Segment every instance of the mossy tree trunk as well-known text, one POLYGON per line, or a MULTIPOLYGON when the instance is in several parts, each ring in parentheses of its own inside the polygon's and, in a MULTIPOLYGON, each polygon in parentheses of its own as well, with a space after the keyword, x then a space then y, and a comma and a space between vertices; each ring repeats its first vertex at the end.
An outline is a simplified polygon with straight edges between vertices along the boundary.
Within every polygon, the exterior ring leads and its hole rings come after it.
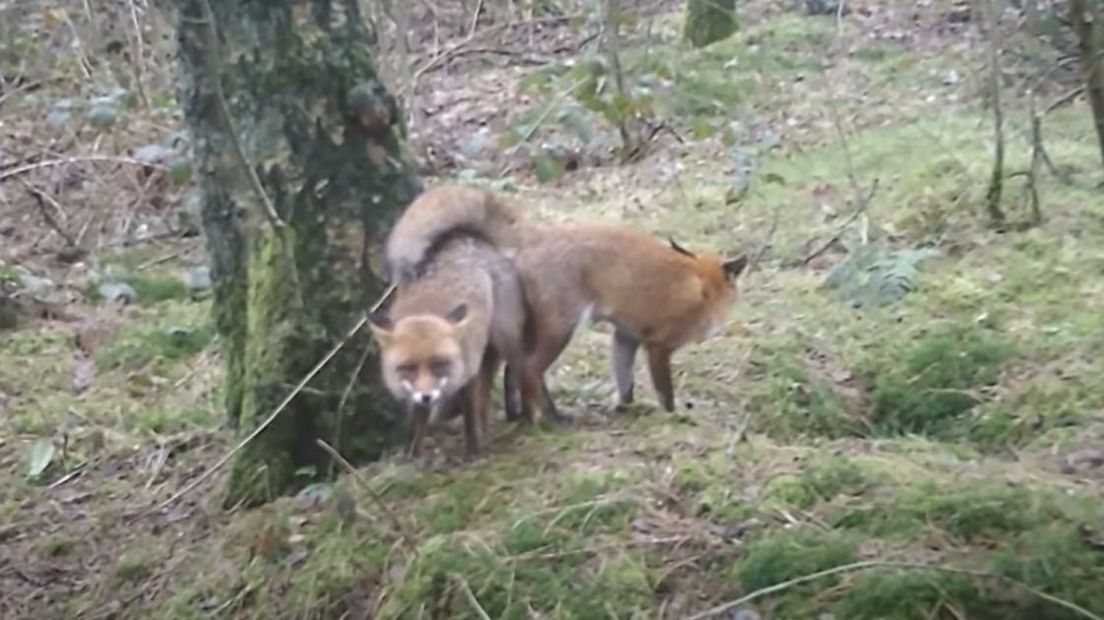
POLYGON ((686 17, 684 27, 684 38, 695 47, 702 47, 731 36, 736 30, 738 26, 735 15, 735 0, 687 0, 686 17))
MULTIPOLYGON (((215 289, 214 314, 225 356, 225 395, 228 414, 244 434, 256 428, 311 368, 344 336, 366 307, 384 291, 384 283, 369 270, 368 261, 396 215, 419 191, 411 165, 402 155, 401 117, 393 100, 377 79, 357 0, 172 0, 183 72, 182 101, 192 136, 198 181, 202 194, 202 217, 215 289)), ((312 467, 320 473, 327 459, 314 440, 324 438, 353 460, 372 458, 397 439, 398 412, 380 383, 374 355, 364 356, 371 339, 362 333, 355 337, 265 431, 239 453, 232 466, 225 505, 262 503, 305 480, 298 474, 312 467)))

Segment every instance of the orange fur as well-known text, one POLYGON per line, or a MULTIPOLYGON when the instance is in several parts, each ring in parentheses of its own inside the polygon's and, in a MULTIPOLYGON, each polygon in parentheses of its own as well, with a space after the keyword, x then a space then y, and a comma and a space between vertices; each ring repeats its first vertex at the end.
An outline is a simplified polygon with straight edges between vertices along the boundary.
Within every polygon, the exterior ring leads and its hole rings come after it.
POLYGON ((565 348, 579 324, 587 317, 611 323, 615 329, 613 341, 613 371, 620 405, 633 402, 632 367, 638 347, 644 346, 653 383, 664 409, 675 409, 670 367, 670 356, 683 346, 722 333, 728 310, 738 297, 737 278, 747 266, 746 256, 727 261, 714 254, 694 254, 672 242, 666 243, 636 230, 606 225, 549 226, 532 223, 489 191, 462 185, 443 185, 432 189, 434 198, 409 207, 388 241, 388 257, 395 274, 413 270, 422 259, 421 250, 430 247, 438 236, 453 229, 477 233, 514 259, 523 284, 524 294, 533 313, 535 345, 526 357, 522 385, 523 411, 538 407, 547 415, 560 418, 544 387, 543 375, 565 348))
POLYGON ((463 415, 468 455, 473 457, 479 448, 479 436, 486 433, 489 417, 491 383, 502 359, 508 362, 507 372, 516 372, 523 366, 525 309, 520 282, 513 264, 487 243, 459 235, 438 246, 413 279, 399 286, 387 316, 375 314, 369 324, 379 345, 383 380, 389 391, 406 405, 414 422, 410 450, 413 456, 420 454, 426 428, 435 418, 459 411, 463 415))

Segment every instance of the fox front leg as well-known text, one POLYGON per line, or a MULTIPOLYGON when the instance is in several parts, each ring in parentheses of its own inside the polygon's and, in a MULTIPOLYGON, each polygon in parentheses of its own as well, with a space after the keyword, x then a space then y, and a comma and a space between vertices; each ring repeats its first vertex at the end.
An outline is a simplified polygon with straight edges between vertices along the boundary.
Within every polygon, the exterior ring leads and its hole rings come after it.
POLYGON ((412 427, 411 438, 408 450, 408 455, 412 458, 419 458, 422 453, 422 447, 427 431, 428 423, 431 412, 429 406, 419 405, 413 405, 410 409, 410 415, 412 427))
POLYGON ((653 346, 647 348, 649 370, 654 389, 661 404, 666 411, 673 412, 675 408, 673 385, 670 366, 672 351, 665 347, 653 346))

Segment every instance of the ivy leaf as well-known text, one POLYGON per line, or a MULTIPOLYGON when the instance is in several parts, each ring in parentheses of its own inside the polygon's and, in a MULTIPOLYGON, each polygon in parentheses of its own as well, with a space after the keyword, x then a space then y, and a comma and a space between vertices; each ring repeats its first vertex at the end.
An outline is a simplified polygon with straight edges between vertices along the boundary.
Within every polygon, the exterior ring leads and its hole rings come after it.
POLYGON ((565 172, 564 166, 552 157, 543 153, 532 156, 531 165, 537 178, 538 182, 543 183, 554 181, 562 177, 565 172))
POLYGON ((560 115, 560 122, 573 131, 576 136, 584 145, 589 144, 593 136, 592 128, 589 120, 585 115, 580 107, 573 105, 564 109, 560 115))
POLYGON ((177 157, 170 162, 169 169, 169 178, 172 183, 176 185, 183 185, 191 180, 193 173, 192 163, 190 158, 186 157, 177 157))
POLYGON ((98 101, 91 106, 88 112, 88 118, 90 123, 95 127, 99 129, 106 129, 114 125, 117 119, 116 105, 111 101, 98 101))
POLYGON ((41 439, 32 445, 28 453, 27 462, 27 477, 33 479, 40 477, 46 470, 53 461, 56 451, 54 443, 52 439, 41 439))

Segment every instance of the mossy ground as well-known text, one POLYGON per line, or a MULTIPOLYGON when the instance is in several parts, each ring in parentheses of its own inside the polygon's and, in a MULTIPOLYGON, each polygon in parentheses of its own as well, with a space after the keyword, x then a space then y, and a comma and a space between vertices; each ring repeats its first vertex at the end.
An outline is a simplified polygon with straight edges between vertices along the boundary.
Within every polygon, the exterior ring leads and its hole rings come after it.
MULTIPOLYGON (((547 220, 613 220, 674 237, 690 249, 766 252, 746 279, 728 336, 687 348, 675 357, 678 413, 655 409, 645 370, 638 367, 638 406, 608 418, 608 333, 582 330, 549 377, 559 406, 578 420, 570 428, 518 430, 499 423, 482 459, 461 465, 458 428, 433 437, 443 456, 418 464, 394 457, 259 509, 226 513, 217 505, 225 471, 156 518, 139 515, 190 481, 229 449, 236 438, 220 427, 219 362, 208 307, 165 285, 181 267, 165 262, 143 282, 162 294, 123 312, 117 334, 93 352, 96 374, 89 389, 74 391, 72 329, 50 323, 5 333, 0 341, 0 462, 7 477, 0 492, 0 547, 0 592, 38 582, 49 602, 6 599, 11 610, 38 609, 52 617, 293 618, 682 618, 774 584, 856 561, 879 560, 976 572, 871 567, 796 585, 747 605, 771 618, 1084 618, 1037 595, 1038 591, 1104 615, 1104 471, 1065 461, 1104 442, 1104 225, 1104 205, 1093 185, 1101 177, 1087 110, 1080 104, 1046 116, 1046 148, 1059 167, 1072 167, 1073 184, 1041 176, 1043 226, 1001 234, 984 227, 982 202, 990 163, 990 125, 975 84, 966 78, 979 53, 930 27, 946 17, 935 4, 910 26, 876 10, 865 24, 784 13, 751 4, 735 36, 696 52, 678 44, 678 13, 653 18, 658 43, 625 54, 644 75, 660 59, 678 84, 660 103, 690 143, 662 142, 639 164, 581 170, 549 185, 515 177, 518 198, 547 220), (843 254, 832 251, 803 269, 792 265, 835 234, 852 209, 849 171, 832 116, 845 134, 851 169, 864 189, 879 180, 865 215, 840 238, 849 249, 861 244, 859 230, 903 248, 927 242, 938 254, 920 266, 916 289, 894 304, 856 308, 821 283, 843 254), (53 436, 63 449, 40 480, 24 480, 25 457, 36 439, 53 436), (732 203, 732 144, 754 154, 747 194, 732 203), (910 40, 862 35, 912 27, 910 40)), ((1008 91, 1009 171, 1028 163, 1026 102, 1008 91)), ((1019 177, 1008 180, 1006 207, 1014 220, 1028 213, 1019 177)), ((149 261, 149 252, 111 257, 124 268, 149 261)), ((512 119, 537 119, 540 105, 512 119)), ((552 71, 543 80, 573 79, 552 71)))

